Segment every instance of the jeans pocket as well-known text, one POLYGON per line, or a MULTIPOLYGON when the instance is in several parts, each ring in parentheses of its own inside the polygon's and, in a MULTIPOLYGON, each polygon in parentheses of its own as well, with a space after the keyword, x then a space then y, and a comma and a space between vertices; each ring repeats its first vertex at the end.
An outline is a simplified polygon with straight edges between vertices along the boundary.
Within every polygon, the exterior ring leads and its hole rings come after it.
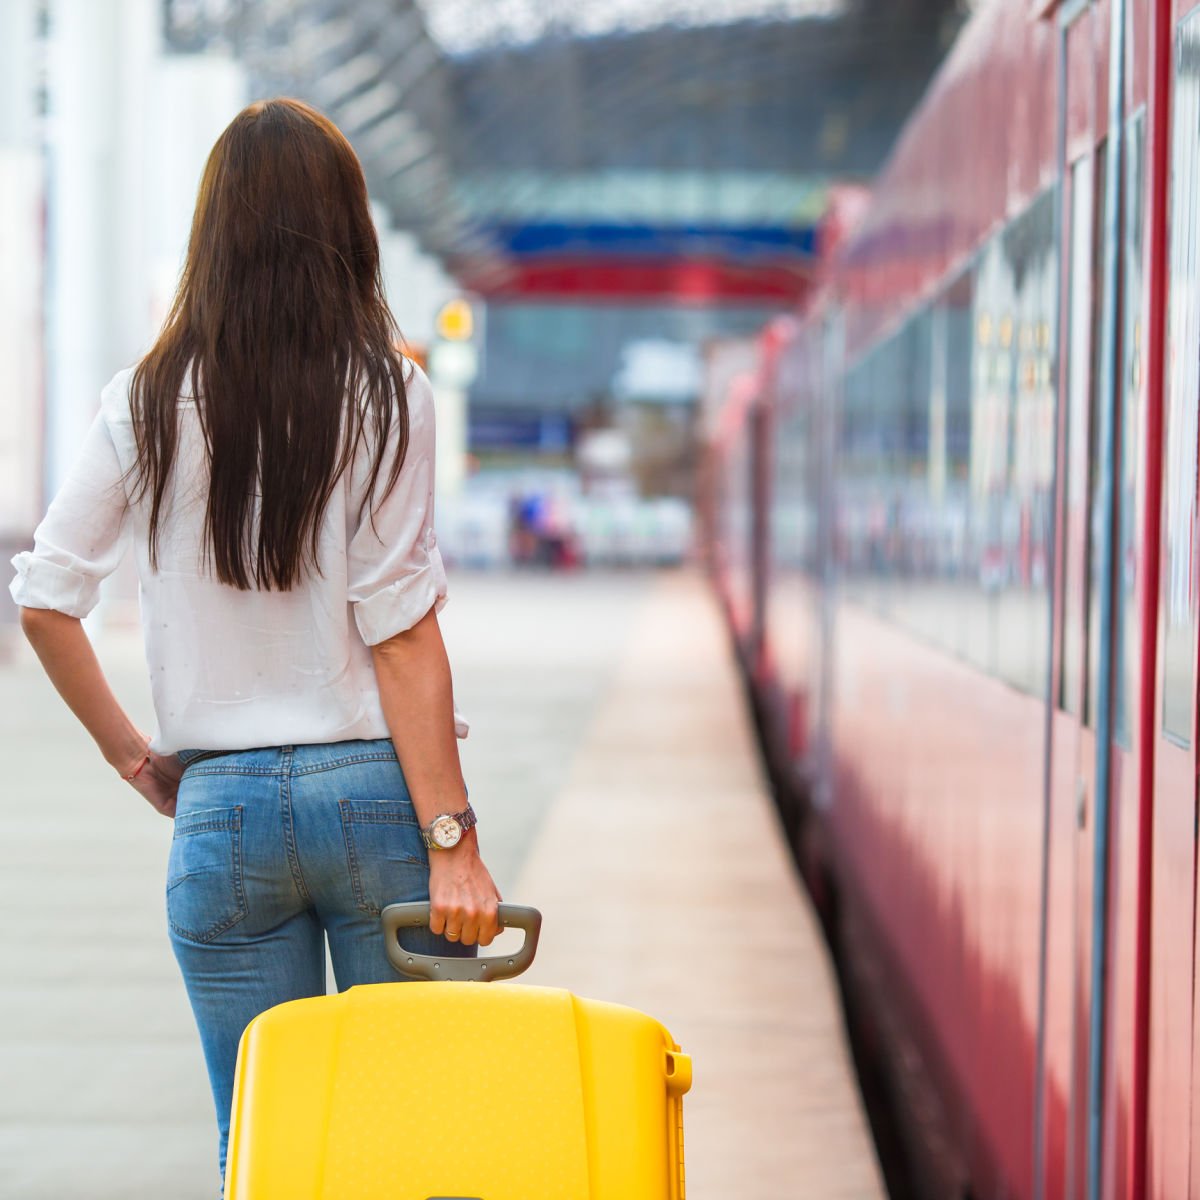
POLYGON ((176 817, 168 865, 166 896, 168 921, 172 930, 180 937, 202 943, 210 941, 246 917, 247 909, 242 877, 242 805, 230 808, 192 810, 176 817))
POLYGON ((388 903, 428 898, 428 855, 413 806, 409 800, 357 800, 342 798, 337 802, 356 908, 369 915, 377 917, 388 903))

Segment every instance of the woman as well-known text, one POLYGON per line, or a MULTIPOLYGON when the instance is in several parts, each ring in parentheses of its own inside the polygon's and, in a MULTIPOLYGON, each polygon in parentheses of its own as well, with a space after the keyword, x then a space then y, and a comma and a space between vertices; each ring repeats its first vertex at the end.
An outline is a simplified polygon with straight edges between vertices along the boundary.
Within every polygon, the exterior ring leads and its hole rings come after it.
POLYGON ((399 979, 386 957, 378 913, 389 902, 430 898, 431 928, 412 947, 428 953, 473 955, 497 934, 497 890, 480 856, 456 744, 468 729, 453 706, 451 675, 437 619, 448 589, 433 527, 434 409, 429 379, 395 349, 398 333, 383 294, 378 246, 362 171, 351 146, 327 118, 301 101, 278 99, 251 104, 222 132, 205 166, 180 286, 159 338, 144 359, 109 382, 79 458, 36 531, 34 549, 12 558, 21 625, 54 684, 120 776, 174 824, 165 891, 169 933, 199 1028, 217 1112, 223 1178, 236 1047, 247 1022, 270 1005, 323 992, 326 937, 338 988, 399 979), (130 539, 137 557, 143 629, 159 732, 149 738, 128 718, 108 688, 81 622, 130 539))

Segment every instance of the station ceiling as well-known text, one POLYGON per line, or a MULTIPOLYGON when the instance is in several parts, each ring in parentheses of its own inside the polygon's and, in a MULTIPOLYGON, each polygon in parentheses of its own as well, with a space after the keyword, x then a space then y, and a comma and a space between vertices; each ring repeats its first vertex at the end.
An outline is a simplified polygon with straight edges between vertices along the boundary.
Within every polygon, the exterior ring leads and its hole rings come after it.
POLYGON ((817 226, 830 184, 872 175, 966 15, 960 0, 588 0, 213 0, 163 0, 167 45, 181 51, 225 45, 248 66, 255 95, 297 94, 329 113, 356 146, 375 197, 470 289, 489 295, 549 299, 786 301, 802 293, 811 269, 817 226))

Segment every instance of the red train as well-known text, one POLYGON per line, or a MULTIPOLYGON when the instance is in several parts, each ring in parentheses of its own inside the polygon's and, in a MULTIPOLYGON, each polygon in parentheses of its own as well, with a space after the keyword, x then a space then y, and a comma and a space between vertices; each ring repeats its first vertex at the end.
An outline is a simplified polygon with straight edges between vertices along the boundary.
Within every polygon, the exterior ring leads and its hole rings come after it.
POLYGON ((774 765, 805 804, 800 848, 870 1012, 930 1194, 994 1198, 1200 1198, 1200 1123, 1196 960, 1197 732, 1197 469, 1200 435, 1200 0, 990 0, 971 20, 904 131, 852 229, 823 265, 823 282, 804 311, 776 322, 753 344, 716 344, 710 356, 711 430, 701 497, 710 562, 762 714, 774 765))

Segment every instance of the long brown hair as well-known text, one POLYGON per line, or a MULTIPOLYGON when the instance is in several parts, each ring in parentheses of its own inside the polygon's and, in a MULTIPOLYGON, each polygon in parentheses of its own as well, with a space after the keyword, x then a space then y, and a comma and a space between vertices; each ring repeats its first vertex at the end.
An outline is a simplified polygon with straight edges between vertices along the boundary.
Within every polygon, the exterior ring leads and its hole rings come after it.
POLYGON ((394 416, 399 420, 399 441, 383 495, 396 481, 408 442, 408 411, 399 332, 384 297, 378 243, 361 166, 349 142, 328 118, 299 99, 279 98, 254 102, 237 115, 214 144, 203 173, 180 283, 160 335, 133 372, 131 402, 137 448, 135 499, 151 492, 149 558, 157 568, 159 532, 178 443, 179 396, 189 368, 209 466, 209 488, 203 538, 205 553, 214 552, 217 580, 240 589, 291 590, 310 562, 318 569, 319 536, 325 507, 369 424, 377 437, 363 503, 374 494, 394 416))

